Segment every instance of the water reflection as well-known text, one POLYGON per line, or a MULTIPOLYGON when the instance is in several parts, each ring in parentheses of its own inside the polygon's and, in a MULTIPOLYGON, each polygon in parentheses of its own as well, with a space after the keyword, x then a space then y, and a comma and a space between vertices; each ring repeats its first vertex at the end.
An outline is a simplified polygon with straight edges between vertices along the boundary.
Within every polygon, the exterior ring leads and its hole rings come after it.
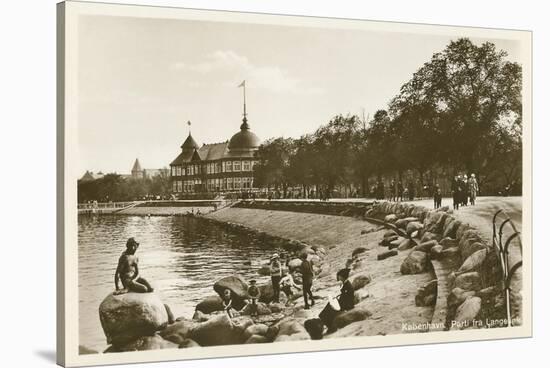
POLYGON ((140 244, 137 255, 140 259, 140 272, 153 286, 177 316, 191 316, 197 303, 204 297, 213 293, 212 285, 215 280, 225 276, 237 273, 247 278, 268 281, 267 277, 262 278, 256 274, 260 264, 266 260, 273 251, 272 245, 253 237, 230 233, 217 225, 187 217, 175 217, 79 216, 79 307, 80 339, 79 344, 100 350, 106 347, 105 339, 99 322, 98 307, 105 296, 114 289, 114 275, 119 255, 124 251, 127 238, 134 237, 140 244))

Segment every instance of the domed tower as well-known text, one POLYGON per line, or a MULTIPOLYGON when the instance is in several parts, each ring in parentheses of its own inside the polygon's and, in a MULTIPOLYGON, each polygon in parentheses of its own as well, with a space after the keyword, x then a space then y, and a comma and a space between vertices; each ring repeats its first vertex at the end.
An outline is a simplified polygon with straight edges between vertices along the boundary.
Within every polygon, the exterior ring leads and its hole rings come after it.
POLYGON ((233 135, 229 142, 228 147, 230 153, 246 153, 252 151, 257 151, 260 144, 260 139, 254 133, 250 131, 250 127, 247 121, 246 102, 246 86, 244 80, 243 83, 238 87, 243 87, 244 107, 243 117, 239 132, 233 135))

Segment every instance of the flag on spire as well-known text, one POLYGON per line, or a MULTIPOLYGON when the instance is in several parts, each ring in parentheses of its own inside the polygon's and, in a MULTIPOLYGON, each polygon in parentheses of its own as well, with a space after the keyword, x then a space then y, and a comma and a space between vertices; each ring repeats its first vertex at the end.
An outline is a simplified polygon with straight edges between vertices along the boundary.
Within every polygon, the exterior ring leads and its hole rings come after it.
POLYGON ((242 82, 238 87, 238 88, 243 87, 245 87, 246 82, 244 79, 242 82))

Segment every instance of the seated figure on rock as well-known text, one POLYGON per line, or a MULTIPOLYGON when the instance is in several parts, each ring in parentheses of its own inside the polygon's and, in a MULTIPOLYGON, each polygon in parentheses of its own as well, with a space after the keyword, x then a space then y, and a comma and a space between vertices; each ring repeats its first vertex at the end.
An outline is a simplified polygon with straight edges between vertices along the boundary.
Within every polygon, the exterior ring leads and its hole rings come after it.
POLYGON ((118 265, 115 274, 115 286, 116 290, 113 294, 117 295, 129 292, 144 293, 151 292, 154 290, 151 286, 148 281, 143 278, 139 275, 138 258, 135 254, 139 245, 133 237, 128 239, 126 245, 126 249, 119 258, 118 265), (121 281, 123 288, 119 289, 119 280, 121 281))

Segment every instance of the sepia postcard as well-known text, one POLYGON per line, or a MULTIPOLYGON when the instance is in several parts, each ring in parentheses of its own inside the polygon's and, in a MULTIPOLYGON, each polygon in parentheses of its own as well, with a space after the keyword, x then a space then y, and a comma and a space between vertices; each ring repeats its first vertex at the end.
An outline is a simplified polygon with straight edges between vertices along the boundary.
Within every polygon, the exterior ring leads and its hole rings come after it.
POLYGON ((526 337, 532 335, 531 222, 531 31, 356 20, 68 1, 58 4, 58 137, 57 361, 63 367, 192 359, 526 337))

